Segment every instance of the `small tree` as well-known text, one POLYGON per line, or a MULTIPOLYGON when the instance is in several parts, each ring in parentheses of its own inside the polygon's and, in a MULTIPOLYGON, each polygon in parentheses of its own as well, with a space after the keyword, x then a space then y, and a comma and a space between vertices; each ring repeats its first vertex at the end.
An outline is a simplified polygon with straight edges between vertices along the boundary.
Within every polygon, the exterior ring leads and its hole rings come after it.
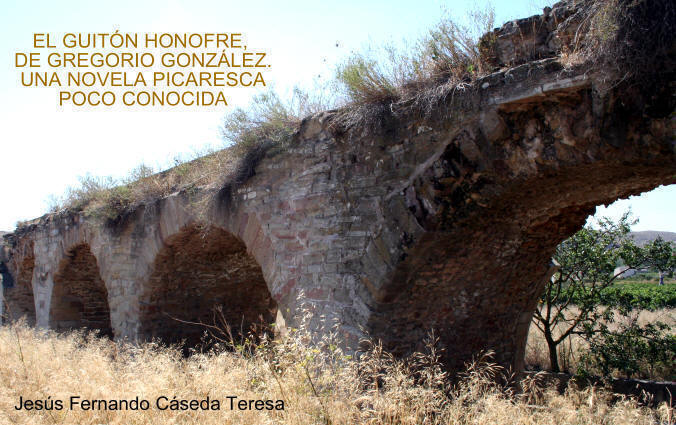
POLYGON ((646 256, 646 263, 656 269, 659 274, 659 285, 664 285, 664 274, 672 274, 673 270, 676 266, 676 254, 672 242, 664 241, 660 235, 657 238, 645 246, 646 256))
POLYGON ((627 268, 615 273, 616 267, 621 261, 629 268, 637 267, 644 262, 643 250, 636 246, 627 235, 631 229, 628 212, 616 223, 606 218, 600 220, 598 230, 587 226, 559 245, 554 256, 558 269, 547 284, 540 301, 540 307, 536 309, 533 320, 535 325, 543 334, 548 346, 551 370, 556 373, 560 371, 557 347, 570 336, 595 329, 596 324, 612 320, 612 310, 600 308, 601 292, 612 284, 627 268), (573 303, 577 309, 568 309, 573 303))
POLYGON ((619 305, 619 313, 622 318, 616 330, 612 330, 604 323, 597 324, 594 328, 588 325, 589 333, 584 332, 583 337, 589 345, 589 350, 582 356, 577 373, 583 375, 587 375, 591 373, 600 373, 604 376, 608 376, 615 371, 629 378, 638 373, 644 371, 652 378, 658 377, 673 381, 676 362, 676 335, 671 334, 669 325, 659 321, 643 325, 639 325, 637 312, 631 313, 626 306, 619 305))

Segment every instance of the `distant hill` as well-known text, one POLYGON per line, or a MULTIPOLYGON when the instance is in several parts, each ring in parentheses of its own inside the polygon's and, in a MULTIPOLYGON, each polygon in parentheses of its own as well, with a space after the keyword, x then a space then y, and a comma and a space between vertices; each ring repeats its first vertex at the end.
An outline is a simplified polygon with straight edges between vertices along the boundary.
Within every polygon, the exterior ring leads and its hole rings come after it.
POLYGON ((633 238, 637 245, 642 246, 660 236, 666 241, 676 242, 676 232, 656 231, 638 231, 636 232, 630 232, 629 236, 633 238))

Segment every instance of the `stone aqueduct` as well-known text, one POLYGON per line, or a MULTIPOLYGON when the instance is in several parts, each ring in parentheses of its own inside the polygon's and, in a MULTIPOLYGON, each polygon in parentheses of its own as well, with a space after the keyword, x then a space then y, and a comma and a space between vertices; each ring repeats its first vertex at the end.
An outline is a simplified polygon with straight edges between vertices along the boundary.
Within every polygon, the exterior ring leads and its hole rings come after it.
POLYGON ((567 3, 538 16, 507 24, 497 31, 496 62, 515 64, 483 78, 469 88, 452 90, 435 108, 432 118, 384 110, 378 123, 359 125, 339 134, 335 129, 337 110, 306 118, 288 149, 262 157, 247 180, 236 186, 212 186, 176 193, 133 209, 121 223, 110 226, 79 213, 64 212, 44 216, 6 236, 0 262, 4 267, 4 314, 11 319, 24 315, 38 326, 59 329, 77 327, 95 328, 118 339, 137 341, 157 337, 168 341, 195 340, 202 330, 178 320, 209 322, 214 306, 221 306, 228 322, 243 326, 256 322, 282 320, 297 325, 304 314, 310 314, 310 328, 317 336, 337 325, 339 336, 353 350, 367 333, 401 354, 420 348, 425 335, 433 329, 445 348, 445 363, 453 370, 481 349, 495 350, 498 362, 520 369, 530 319, 550 269, 550 258, 557 244, 580 228, 596 206, 676 181, 676 160, 674 132, 673 68, 648 91, 619 83, 601 96, 597 93, 599 77, 583 67, 565 68, 556 56, 562 38, 575 32, 569 26, 576 9, 567 3))

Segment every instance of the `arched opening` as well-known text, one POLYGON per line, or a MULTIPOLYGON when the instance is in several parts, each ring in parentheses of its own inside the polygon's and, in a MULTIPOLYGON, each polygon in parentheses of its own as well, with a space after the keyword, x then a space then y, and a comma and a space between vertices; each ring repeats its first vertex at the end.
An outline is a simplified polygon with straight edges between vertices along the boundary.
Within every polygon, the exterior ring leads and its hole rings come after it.
POLYGON ((61 262, 58 272, 54 277, 54 286, 52 294, 50 310, 50 327, 58 331, 62 331, 83 328, 99 331, 100 335, 109 337, 113 336, 111 324, 107 290, 100 276, 96 259, 87 244, 80 244, 69 251, 66 258, 61 262))
POLYGON ((603 168, 595 163, 598 169, 558 175, 519 185, 502 195, 486 207, 479 208, 449 224, 448 230, 440 228, 444 222, 424 234, 399 265, 382 295, 370 323, 371 332, 381 338, 391 350, 406 353, 424 349, 423 343, 428 332, 434 330, 445 350, 443 360, 450 370, 462 370, 465 364, 480 352, 494 351, 496 362, 522 371, 526 339, 533 312, 549 275, 550 261, 557 245, 582 227, 597 205, 607 203, 623 195, 639 192, 652 180, 655 187, 663 177, 648 167, 634 166, 634 176, 624 177, 620 166, 603 168))
POLYGON ((264 333, 275 318, 277 306, 266 285, 261 268, 253 257, 247 253, 245 245, 239 239, 227 232, 214 227, 202 228, 191 225, 168 239, 154 262, 154 271, 147 282, 141 301, 141 336, 147 340, 158 339, 168 344, 185 342, 185 347, 193 347, 199 344, 208 326, 215 325, 221 327, 225 321, 232 328, 232 335, 235 340, 253 330, 264 333))
POLYGON ((422 349, 426 334, 433 329, 445 351, 442 359, 450 370, 463 370, 465 363, 482 351, 493 351, 497 362, 514 370, 522 370, 526 338, 533 313, 550 273, 550 260, 558 244, 579 230, 596 207, 676 181, 674 156, 665 128, 665 117, 641 121, 646 114, 636 113, 633 121, 607 105, 607 127, 598 127, 593 109, 593 94, 583 89, 543 101, 536 99, 501 108, 497 113, 504 133, 490 141, 481 128, 458 135, 435 162, 399 195, 392 196, 385 205, 390 232, 383 241, 394 240, 389 250, 375 249, 361 260, 370 283, 379 277, 369 275, 369 270, 387 269, 380 264, 392 265, 390 273, 377 285, 367 286, 374 299, 367 328, 389 348, 404 353, 422 349), (619 140, 611 136, 616 126, 621 133, 619 140))
POLYGON ((36 320, 35 305, 32 283, 32 278, 34 266, 34 256, 27 256, 18 265, 17 276, 16 280, 12 280, 12 275, 7 272, 3 272, 3 280, 4 302, 3 315, 9 322, 17 320, 24 317, 27 323, 32 326, 35 325, 36 320))
MULTIPOLYGON (((566 298, 567 291, 576 289, 574 280, 587 287, 599 287, 609 280, 607 276, 615 276, 607 289, 614 294, 613 298, 599 297, 597 301, 599 308, 612 313, 612 322, 600 317, 587 324, 589 328, 603 324, 614 331, 632 329, 622 336, 626 346, 616 353, 604 352, 603 362, 616 365, 622 361, 622 351, 638 365, 642 363, 639 359, 655 351, 641 348, 636 351, 624 349, 633 346, 632 339, 642 340, 640 328, 657 321, 667 324, 671 330, 676 326, 676 319, 671 312, 667 297, 654 297, 651 289, 662 289, 670 292, 676 289, 676 281, 668 271, 671 266, 667 263, 657 264, 652 261, 637 262, 638 266, 631 267, 621 259, 617 259, 616 267, 590 277, 587 269, 597 270, 601 267, 591 254, 588 262, 573 264, 564 264, 562 275, 557 274, 550 280, 555 283, 545 292, 544 301, 538 304, 537 311, 541 313, 539 320, 533 319, 527 336, 525 365, 527 370, 547 370, 558 369, 567 373, 574 372, 580 367, 588 367, 599 361, 598 353, 605 349, 603 343, 605 337, 602 331, 592 335, 599 344, 595 347, 597 358, 585 366, 584 357, 591 361, 589 342, 592 336, 574 333, 566 336, 565 332, 573 327, 578 317, 580 310, 574 301, 570 304, 555 301, 548 305, 547 300, 566 298), (544 334, 543 324, 549 322, 552 340, 561 341, 554 347, 549 347, 544 334), (613 304, 608 305, 609 300, 621 300, 631 306, 630 310, 622 309, 613 304), (633 291, 644 293, 641 298, 630 296, 633 291), (572 278, 568 278, 571 270, 581 270, 572 278), (660 273, 660 267, 666 267, 665 273, 660 273), (658 288, 661 282, 666 287, 658 288), (575 278, 583 275, 583 279, 575 278)), ((625 213, 630 212, 631 231, 624 237, 641 248, 659 238, 668 243, 676 243, 676 236, 673 219, 673 212, 676 207, 676 185, 665 185, 639 195, 620 199, 607 206, 597 207, 595 214, 588 218, 585 226, 597 229, 608 229, 601 222, 604 217, 618 224, 625 213)), ((673 375, 672 368, 653 358, 649 365, 635 372, 634 378, 656 380, 672 380, 665 373, 673 375)), ((604 240, 603 245, 609 245, 603 252, 621 252, 621 243, 609 244, 604 240)), ((618 378, 624 376, 619 368, 611 371, 618 378)), ((652 343, 659 340, 657 332, 651 336, 652 343)), ((584 328, 579 324, 575 329, 579 331, 584 328)), ((611 345, 612 350, 620 347, 611 345)), ((562 272, 560 264, 557 269, 562 272)))

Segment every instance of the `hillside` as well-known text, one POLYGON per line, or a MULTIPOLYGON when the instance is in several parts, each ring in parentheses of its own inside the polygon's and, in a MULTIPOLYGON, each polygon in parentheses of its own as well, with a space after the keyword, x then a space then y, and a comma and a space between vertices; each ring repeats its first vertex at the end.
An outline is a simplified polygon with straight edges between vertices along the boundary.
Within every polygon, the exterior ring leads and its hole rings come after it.
POLYGON ((638 245, 642 246, 651 241, 655 239, 659 236, 665 241, 676 242, 676 232, 656 231, 649 230, 645 231, 630 232, 630 235, 638 245))

